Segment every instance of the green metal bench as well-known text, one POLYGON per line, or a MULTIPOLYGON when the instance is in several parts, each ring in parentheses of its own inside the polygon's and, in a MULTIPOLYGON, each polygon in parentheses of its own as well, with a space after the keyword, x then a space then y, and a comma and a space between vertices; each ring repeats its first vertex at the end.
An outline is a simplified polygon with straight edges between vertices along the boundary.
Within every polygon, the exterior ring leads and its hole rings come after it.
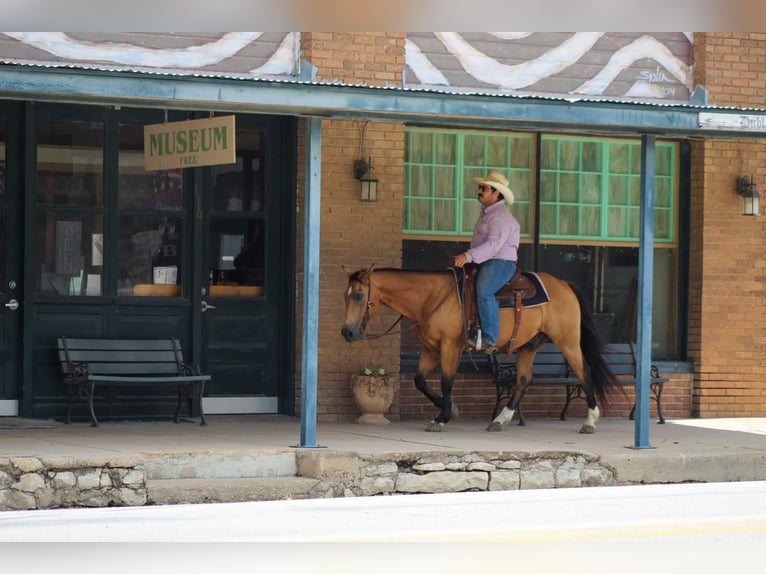
MULTIPOLYGON (((558 348, 552 343, 546 343, 540 349, 534 359, 531 385, 564 385, 566 390, 566 399, 560 415, 560 420, 565 420, 570 403, 575 398, 585 399, 584 390, 558 348)), ((500 352, 489 356, 493 377, 493 383, 496 388, 496 401, 492 419, 496 417, 511 397, 516 383, 516 372, 515 354, 507 360, 505 353, 500 352)), ((621 385, 636 386, 636 344, 632 343, 608 344, 608 350, 603 355, 621 385)), ((657 403, 658 422, 663 425, 665 421, 661 408, 661 399, 664 383, 670 379, 660 375, 658 368, 653 364, 650 369, 650 382, 651 398, 657 403)), ((526 425, 520 404, 518 408, 519 425, 526 425)), ((634 420, 635 402, 630 413, 630 419, 634 420)))
POLYGON ((66 424, 70 423, 72 405, 76 398, 87 400, 93 427, 99 426, 94 409, 94 392, 96 386, 142 386, 173 385, 177 387, 178 401, 174 421, 178 423, 182 401, 188 401, 190 416, 193 416, 193 402, 197 401, 202 425, 206 424, 202 403, 205 382, 209 381, 211 377, 201 373, 197 364, 184 362, 180 341, 176 339, 87 339, 58 337, 58 358, 68 389, 68 406, 66 424))

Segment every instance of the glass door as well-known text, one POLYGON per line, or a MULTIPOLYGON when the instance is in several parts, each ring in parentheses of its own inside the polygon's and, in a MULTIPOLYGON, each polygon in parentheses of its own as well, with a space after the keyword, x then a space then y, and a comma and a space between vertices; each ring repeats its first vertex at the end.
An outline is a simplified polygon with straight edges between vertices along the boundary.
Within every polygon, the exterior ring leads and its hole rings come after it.
POLYGON ((19 112, 9 113, 6 108, 0 108, 0 300, 4 304, 0 309, 0 416, 17 416, 19 412, 19 399, 21 384, 20 330, 23 300, 21 267, 23 243, 20 239, 21 228, 19 224, 21 195, 16 168, 21 163, 17 160, 19 152, 18 139, 13 135, 19 132, 13 118, 21 116, 19 112))
POLYGON ((284 156, 279 153, 282 137, 279 121, 253 116, 237 116, 236 145, 236 163, 211 167, 205 170, 206 192, 204 222, 206 263, 203 269, 201 312, 203 364, 214 382, 206 392, 205 413, 277 413, 279 408, 280 386, 285 363, 284 338, 293 326, 282 319, 285 306, 294 295, 294 289, 285 290, 281 281, 290 265, 283 255, 288 247, 282 239, 284 207, 288 202, 282 179, 284 156))

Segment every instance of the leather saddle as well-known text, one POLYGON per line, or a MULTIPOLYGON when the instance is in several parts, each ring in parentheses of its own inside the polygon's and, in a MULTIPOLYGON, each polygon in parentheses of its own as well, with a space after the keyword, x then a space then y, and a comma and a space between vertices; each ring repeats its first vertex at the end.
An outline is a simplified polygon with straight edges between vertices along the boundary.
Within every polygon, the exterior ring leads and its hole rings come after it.
MULTIPOLYGON (((513 332, 509 344, 508 355, 512 353, 520 322, 523 305, 522 300, 534 297, 537 293, 537 289, 531 280, 524 275, 521 269, 517 266, 515 273, 507 283, 494 295, 501 306, 508 306, 502 304, 510 302, 515 309, 515 319, 513 332)), ((475 340, 476 332, 480 326, 476 301, 475 283, 479 267, 475 264, 467 264, 463 267, 464 275, 464 280, 462 284, 462 294, 464 326, 467 340, 475 340)))

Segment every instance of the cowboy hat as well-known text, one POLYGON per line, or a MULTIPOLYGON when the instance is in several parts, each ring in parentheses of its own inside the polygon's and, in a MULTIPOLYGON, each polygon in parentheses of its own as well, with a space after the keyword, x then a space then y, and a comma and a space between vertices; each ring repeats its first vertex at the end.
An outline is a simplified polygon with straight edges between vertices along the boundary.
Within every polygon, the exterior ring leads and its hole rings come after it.
POLYGON ((483 185, 487 185, 499 191, 509 206, 514 203, 514 194, 508 186, 508 180, 504 175, 496 171, 492 171, 484 178, 474 177, 473 180, 483 185))

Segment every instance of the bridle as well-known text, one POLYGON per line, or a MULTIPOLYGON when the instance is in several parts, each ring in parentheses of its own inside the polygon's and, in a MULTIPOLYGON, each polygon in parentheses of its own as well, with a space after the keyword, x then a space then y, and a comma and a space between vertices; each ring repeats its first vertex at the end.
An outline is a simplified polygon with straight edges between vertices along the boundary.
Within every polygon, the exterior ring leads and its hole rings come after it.
MULTIPOLYGON (((370 315, 370 310, 374 305, 374 304, 371 298, 371 281, 368 281, 367 286, 367 300, 365 308, 365 312, 361 324, 361 328, 363 335, 362 339, 367 340, 376 339, 393 333, 391 333, 394 328, 401 320, 404 317, 401 313, 394 323, 383 333, 369 335, 365 332, 367 324, 371 318, 370 315)), ((414 323, 407 330, 413 328, 418 324, 414 323)), ((363 284, 364 284, 358 277, 356 280, 363 284)))

